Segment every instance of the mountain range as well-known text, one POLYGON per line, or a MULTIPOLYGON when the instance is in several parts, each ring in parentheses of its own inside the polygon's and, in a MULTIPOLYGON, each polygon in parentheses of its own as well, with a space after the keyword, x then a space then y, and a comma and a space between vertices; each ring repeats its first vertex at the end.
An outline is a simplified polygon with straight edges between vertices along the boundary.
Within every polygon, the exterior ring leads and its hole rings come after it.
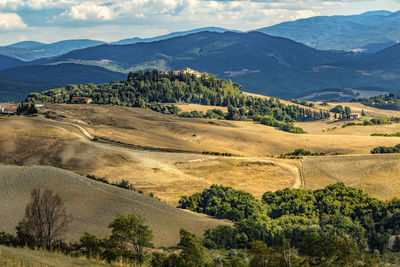
POLYGON ((349 50, 373 52, 386 48, 394 44, 400 40, 400 11, 394 13, 387 11, 371 11, 359 15, 341 16, 320 16, 286 22, 256 30, 270 35, 288 38, 302 43, 314 48, 324 50, 349 50))
MULTIPOLYGON (((74 50, 106 44, 108 42, 86 39, 75 39, 71 40, 65 40, 49 44, 46 44, 34 41, 24 41, 5 46, 0 47, 0 55, 11 57, 24 61, 29 61, 62 55, 63 54, 74 50)), ((227 29, 215 27, 207 27, 205 28, 200 28, 187 31, 176 32, 160 36, 149 38, 142 38, 136 37, 122 40, 110 43, 111 44, 119 45, 132 44, 139 42, 149 42, 167 39, 174 37, 205 31, 218 32, 223 32, 228 31, 227 29)))
MULTIPOLYGON (((37 42, 21 42, 0 48, 0 59, 0 101, 11 100, 20 101, 30 92, 43 90, 66 85, 68 83, 99 83, 124 79, 129 71, 149 69, 157 69, 166 71, 183 69, 189 67, 202 72, 214 73, 217 77, 232 80, 243 85, 245 91, 287 98, 298 98, 324 91, 339 91, 348 88, 362 89, 371 88, 398 93, 400 80, 400 44, 387 39, 368 44, 370 53, 346 52, 339 49, 320 50, 291 39, 266 34, 261 32, 276 29, 297 30, 304 39, 314 31, 322 39, 334 36, 336 31, 345 32, 359 28, 366 40, 369 38, 363 25, 373 25, 371 20, 386 20, 386 25, 397 20, 399 14, 385 11, 377 11, 354 16, 317 17, 285 23, 251 32, 228 31, 222 28, 210 27, 145 39, 135 38, 123 40, 111 44, 99 41, 85 40, 67 40, 52 44, 44 44, 37 42), (304 32, 300 32, 301 27, 305 28, 304 32)), ((394 37, 398 27, 394 27, 392 32, 394 37)), ((329 41, 320 41, 328 46, 329 41)), ((374 25, 384 25, 377 22, 374 25)))

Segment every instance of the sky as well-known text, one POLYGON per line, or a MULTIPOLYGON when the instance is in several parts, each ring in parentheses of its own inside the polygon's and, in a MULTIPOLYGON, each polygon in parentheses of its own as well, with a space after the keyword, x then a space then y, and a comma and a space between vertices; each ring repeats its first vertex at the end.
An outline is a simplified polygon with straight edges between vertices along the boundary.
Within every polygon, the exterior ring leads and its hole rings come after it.
POLYGON ((82 38, 100 40, 109 42, 132 37, 152 37, 176 31, 212 26, 245 31, 273 25, 281 22, 321 15, 342 15, 359 14, 367 11, 378 10, 384 10, 395 11, 400 10, 400 0, 384 0, 380 1, 368 0, 361 1, 347 0, 334 0, 330 1, 318 0, 292 0, 286 1, 276 0, 135 0, 0 0, 0 46, 21 41, 32 40, 47 43, 68 39, 78 39, 82 38))

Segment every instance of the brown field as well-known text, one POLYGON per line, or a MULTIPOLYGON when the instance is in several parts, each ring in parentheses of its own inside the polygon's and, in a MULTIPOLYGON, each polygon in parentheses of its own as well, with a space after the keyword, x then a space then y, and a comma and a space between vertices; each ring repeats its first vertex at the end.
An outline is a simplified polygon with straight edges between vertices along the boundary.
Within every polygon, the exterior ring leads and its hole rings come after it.
MULTIPOLYGON (((331 120, 311 122, 301 122, 295 124, 306 130, 309 134, 296 135, 252 122, 239 122, 218 120, 190 119, 164 115, 149 110, 112 106, 86 105, 47 105, 47 109, 59 116, 57 120, 46 119, 42 116, 33 118, 9 117, 0 118, 0 149, 6 153, 7 157, 0 157, 0 163, 22 165, 49 165, 69 170, 82 175, 91 174, 113 180, 127 179, 138 189, 148 193, 152 192, 164 201, 176 205, 181 196, 200 191, 214 184, 227 185, 253 193, 258 199, 266 191, 272 191, 288 187, 300 187, 315 178, 306 168, 301 178, 302 169, 300 160, 284 160, 275 157, 281 154, 291 152, 298 148, 303 148, 316 152, 323 152, 327 154, 342 153, 349 155, 364 155, 368 158, 371 149, 380 145, 391 146, 400 143, 400 139, 393 137, 371 137, 370 134, 375 132, 388 133, 400 131, 400 124, 381 126, 356 126, 341 128, 342 122, 335 122, 331 120), (131 147, 115 143, 109 144, 89 141, 75 125, 79 125, 88 131, 90 135, 131 145, 131 147), (225 152, 234 153, 236 157, 223 157, 200 154, 204 151, 225 152), (174 149, 176 153, 172 153, 167 149, 174 149)), ((385 194, 366 187, 368 192, 380 197, 385 194)), ((393 196, 400 196, 400 187, 393 186, 393 196)), ((374 178, 366 173, 361 178, 366 180, 374 178)), ((376 188, 383 188, 387 181, 381 180, 382 186, 376 188)), ((357 177, 349 170, 349 176, 357 177)))
POLYGON ((199 112, 201 111, 205 113, 209 110, 216 109, 217 109, 227 113, 228 109, 227 107, 215 106, 204 105, 196 104, 176 104, 174 105, 178 107, 184 112, 199 111, 199 112))
POLYGON ((63 267, 86 266, 90 266, 94 267, 101 266, 119 266, 117 265, 111 265, 97 261, 90 261, 85 258, 75 258, 59 254, 42 251, 37 251, 28 249, 7 247, 0 246, 0 266, 7 267, 63 267))
POLYGON ((391 155, 357 155, 341 156, 319 157, 310 157, 302 160, 305 179, 305 188, 312 189, 320 189, 327 185, 339 182, 342 182, 348 186, 360 188, 380 199, 385 200, 389 200, 395 197, 400 197, 400 180, 397 178, 400 171, 400 155, 393 154, 391 155))
POLYGON ((0 215, 0 229, 10 233, 15 232, 15 227, 23 216, 25 207, 29 200, 29 191, 35 188, 51 189, 60 195, 65 202, 67 209, 73 220, 69 227, 68 232, 65 238, 69 241, 77 240, 85 231, 103 237, 111 233, 107 227, 117 214, 126 214, 134 212, 142 216, 155 235, 153 242, 155 246, 175 246, 179 240, 179 229, 184 228, 201 236, 204 230, 215 227, 220 224, 227 224, 227 222, 210 218, 206 216, 194 214, 173 207, 156 199, 125 189, 91 180, 65 170, 45 166, 33 167, 0 166, 0 215))
MULTIPOLYGON (((138 190, 142 190, 148 193, 153 192, 158 197, 176 206, 181 196, 201 191, 213 184, 223 184, 230 185, 238 189, 249 190, 259 198, 266 190, 275 190, 292 186, 297 183, 299 179, 292 166, 286 164, 283 160, 275 159, 269 164, 258 164, 266 160, 258 158, 235 158, 204 155, 197 153, 173 153, 158 151, 151 151, 132 149, 88 141, 75 127, 55 121, 17 118, 0 120, 0 133, 5 137, 0 142, 0 147, 8 156, 0 158, 0 162, 7 164, 26 165, 49 165, 69 170, 82 175, 91 174, 101 177, 105 177, 111 181, 125 179, 133 183, 138 190)), ((151 145, 151 143, 138 143, 142 145, 151 145)), ((176 147, 182 149, 188 149, 185 147, 176 147)), ((166 135, 165 140, 169 140, 166 135)), ((212 147, 207 149, 211 151, 212 147)))
POLYGON ((389 117, 392 116, 396 117, 400 117, 400 111, 379 109, 367 106, 357 102, 328 102, 328 106, 322 106, 321 103, 323 102, 315 102, 315 106, 318 108, 324 109, 325 110, 329 110, 333 108, 338 105, 347 106, 351 107, 352 113, 357 113, 361 115, 363 109, 365 113, 366 118, 367 117, 372 117, 385 116, 389 117))

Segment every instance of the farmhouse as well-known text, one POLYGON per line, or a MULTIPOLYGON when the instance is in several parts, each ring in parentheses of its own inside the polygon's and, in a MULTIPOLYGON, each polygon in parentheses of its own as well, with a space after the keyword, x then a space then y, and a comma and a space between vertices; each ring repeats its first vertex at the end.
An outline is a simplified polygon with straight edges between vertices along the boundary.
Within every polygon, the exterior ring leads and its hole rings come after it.
POLYGON ((16 114, 17 112, 18 104, 3 104, 5 105, 0 105, 0 113, 4 114, 13 115, 11 114, 16 114))
POLYGON ((71 99, 71 103, 75 103, 90 104, 92 102, 92 98, 88 97, 72 97, 71 99))
POLYGON ((350 114, 349 117, 350 120, 358 120, 360 117, 360 115, 355 113, 356 114, 350 114))
POLYGON ((191 74, 199 78, 200 77, 201 77, 203 73, 201 73, 188 67, 187 68, 177 71, 173 71, 174 76, 175 75, 179 75, 181 73, 187 74, 191 74))

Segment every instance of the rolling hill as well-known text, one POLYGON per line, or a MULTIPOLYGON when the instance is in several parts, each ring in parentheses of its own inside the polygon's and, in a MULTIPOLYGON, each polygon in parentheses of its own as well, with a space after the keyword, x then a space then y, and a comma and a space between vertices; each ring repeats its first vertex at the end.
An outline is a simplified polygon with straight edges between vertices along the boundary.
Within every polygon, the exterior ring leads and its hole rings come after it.
MULTIPOLYGON (((95 46, 107 43, 106 42, 87 39, 73 39, 71 40, 64 40, 49 44, 33 41, 24 41, 5 46, 0 47, 0 55, 4 55, 10 57, 19 59, 25 61, 29 61, 62 55, 71 51, 95 46)), ((224 32, 229 30, 217 27, 206 27, 186 31, 174 32, 164 35, 148 38, 143 38, 135 37, 110 43, 110 44, 121 45, 132 44, 140 42, 150 42, 157 41, 204 31, 217 32, 224 32)))
POLYGON ((319 16, 282 23, 272 26, 258 29, 258 31, 272 35, 288 38, 308 45, 313 48, 325 50, 358 50, 370 52, 375 52, 381 49, 391 46, 400 40, 400 30, 397 26, 400 22, 400 11, 395 13, 387 11, 373 11, 358 15, 342 16, 319 16))
POLYGON ((93 40, 85 39, 78 39, 74 40, 65 40, 49 44, 31 41, 26 41, 13 44, 6 46, 0 47, 0 55, 4 55, 10 57, 16 58, 25 61, 30 61, 42 58, 57 56, 68 52, 73 50, 85 48, 94 46, 106 43, 105 42, 93 40))
POLYGON ((135 37, 127 39, 125 39, 115 42, 114 42, 110 44, 121 45, 132 44, 140 42, 150 42, 163 40, 175 37, 182 36, 190 34, 195 33, 206 31, 213 32, 220 32, 220 33, 228 31, 230 31, 226 29, 217 27, 204 27, 206 28, 201 28, 185 31, 175 32, 164 35, 154 37, 150 38, 143 38, 135 37))
POLYGON ((35 91, 41 91, 45 88, 49 89, 64 86, 71 83, 80 84, 94 83, 97 84, 111 81, 112 80, 119 80, 127 78, 125 74, 110 71, 100 67, 77 64, 58 64, 56 65, 30 65, 11 68, 0 71, 0 102, 9 101, 22 101, 28 93, 35 91))
POLYGON ((206 31, 149 43, 140 43, 122 46, 104 45, 70 52, 66 54, 49 60, 48 62, 71 61, 77 60, 90 61, 109 60, 119 67, 125 70, 164 64, 164 69, 181 69, 190 64, 192 68, 219 74, 227 68, 234 70, 240 68, 264 68, 273 69, 279 67, 295 68, 323 64, 335 60, 346 59, 353 55, 349 53, 319 51, 301 44, 284 38, 274 37, 257 32, 243 33, 228 32, 218 33, 206 31))
MULTIPOLYGON (((341 89, 350 88, 358 89, 373 88, 377 91, 388 91, 396 94, 400 92, 398 86, 400 79, 399 45, 395 45, 377 53, 368 55, 336 51, 320 51, 289 39, 267 35, 259 32, 240 33, 230 32, 219 33, 215 32, 200 32, 159 41, 138 43, 126 45, 110 45, 106 44, 72 51, 57 57, 30 62, 32 65, 0 71, 0 80, 24 82, 40 80, 42 84, 54 83, 58 86, 73 83, 104 82, 108 80, 120 80, 130 71, 149 69, 170 70, 177 70, 190 67, 201 72, 213 73, 220 78, 229 79, 242 85, 247 92, 275 96, 287 99, 303 97, 333 88, 341 89)), ((332 99, 333 94, 325 94, 322 98, 332 99)), ((43 86, 40 91, 50 88, 43 86)), ((5 87, 0 84, 0 88, 5 87)))
POLYGON ((53 190, 64 200, 67 210, 71 215, 73 220, 66 235, 66 240, 70 241, 77 240, 86 231, 103 237, 111 232, 106 227, 115 217, 118 213, 123 214, 134 212, 142 216, 154 233, 154 246, 172 246, 177 244, 179 240, 179 230, 183 228, 201 236, 204 230, 214 227, 220 224, 229 224, 224 221, 212 219, 204 216, 191 213, 170 206, 153 198, 131 191, 88 179, 70 172, 52 167, 39 166, 33 167, 21 167, 0 165, 0 181, 1 187, 0 204, 0 229, 9 232, 15 232, 15 227, 24 214, 26 204, 28 203, 30 190, 39 187, 53 190))
POLYGON ((19 66, 23 64, 23 62, 17 59, 5 56, 0 55, 0 70, 1 70, 14 67, 19 66))
POLYGON ((139 43, 128 45, 105 45, 74 51, 58 57, 50 59, 47 63, 67 62, 97 65, 103 62, 108 62, 102 66, 110 69, 125 72, 132 70, 157 68, 163 70, 175 70, 190 67, 199 71, 213 73, 222 78, 230 79, 243 85, 247 91, 288 98, 304 95, 306 91, 310 91, 330 87, 346 86, 346 82, 353 82, 350 86, 354 86, 354 74, 364 79, 358 85, 368 84, 365 78, 355 72, 335 68, 331 69, 325 67, 329 62, 341 60, 352 60, 358 56, 351 53, 316 50, 299 43, 283 38, 271 36, 257 32, 241 33, 227 32, 223 33, 207 32, 201 32, 150 43, 139 43), (314 66, 322 66, 322 71, 314 70, 314 66))
MULTIPOLYGON (((296 122, 295 125, 306 130, 307 134, 292 134, 254 122, 182 118, 163 114, 146 109, 104 105, 46 104, 41 113, 49 114, 56 119, 46 119, 43 114, 36 117, 0 117, 0 150, 8 157, 0 157, 0 163, 24 166, 47 165, 69 170, 84 176, 88 174, 106 178, 110 181, 128 180, 139 190, 150 193, 175 206, 182 195, 189 195, 203 190, 214 184, 221 184, 249 192, 260 199, 263 193, 269 190, 273 191, 285 188, 298 188, 300 184, 307 188, 324 187, 337 177, 346 184, 359 187, 376 197, 386 199, 400 196, 400 182, 396 179, 399 168, 400 154, 392 155, 370 155, 371 149, 377 146, 394 146, 400 141, 395 137, 371 136, 371 133, 395 133, 400 131, 400 124, 396 123, 388 125, 342 127, 344 121, 325 120, 305 122, 296 122), (312 165, 302 165, 304 161, 297 159, 281 159, 278 155, 291 152, 299 148, 326 154, 346 154, 335 156, 329 156, 331 164, 325 173, 323 168, 314 168, 323 157, 312 157, 312 165), (387 161, 385 169, 380 168, 380 177, 374 172, 357 172, 365 158, 369 160, 368 167, 387 161), (82 127, 93 136, 103 140, 112 140, 112 143, 89 141, 75 124, 82 127), (224 157, 201 154, 205 151, 227 152, 240 156, 224 157), (339 159, 343 161, 335 170, 333 162, 339 159), (334 178, 330 172, 342 174, 334 178), (389 183, 392 189, 387 190, 389 183), (353 170, 345 166, 353 166, 353 170)), ((400 111, 377 110, 357 103, 339 103, 345 106, 351 106, 355 113, 364 109, 367 116, 393 116, 400 117, 400 111)), ((330 108, 338 103, 328 103, 330 108)))

